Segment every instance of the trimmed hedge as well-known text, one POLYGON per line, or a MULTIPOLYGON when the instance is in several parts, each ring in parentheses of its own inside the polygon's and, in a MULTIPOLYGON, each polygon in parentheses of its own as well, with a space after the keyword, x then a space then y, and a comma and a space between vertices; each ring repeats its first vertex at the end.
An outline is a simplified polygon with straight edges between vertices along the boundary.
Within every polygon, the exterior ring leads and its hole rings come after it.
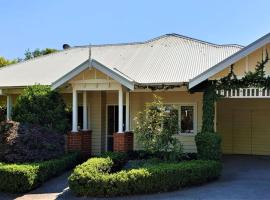
POLYGON ((210 161, 196 160, 177 163, 164 163, 153 165, 145 166, 139 169, 133 169, 128 171, 124 170, 114 173, 110 173, 110 171, 113 166, 113 162, 111 158, 107 157, 108 158, 92 158, 80 165, 76 167, 74 171, 69 178, 69 184, 70 188, 76 195, 83 196, 88 196, 105 197, 126 195, 159 192, 163 192, 177 189, 188 186, 201 184, 210 181, 219 177, 221 173, 222 166, 220 162, 216 161, 210 161))
POLYGON ((221 148, 221 137, 218 133, 206 132, 200 132, 202 133, 198 133, 195 137, 195 140, 197 148, 197 155, 198 159, 205 160, 220 160, 221 158, 222 153, 221 148))
POLYGON ((55 176, 68 169, 70 169, 76 165, 78 161, 79 155, 78 153, 70 153, 60 158, 52 160, 36 163, 14 164, 10 164, 0 163, 0 191, 14 193, 20 193, 29 191, 37 187, 43 183, 50 178, 55 176))

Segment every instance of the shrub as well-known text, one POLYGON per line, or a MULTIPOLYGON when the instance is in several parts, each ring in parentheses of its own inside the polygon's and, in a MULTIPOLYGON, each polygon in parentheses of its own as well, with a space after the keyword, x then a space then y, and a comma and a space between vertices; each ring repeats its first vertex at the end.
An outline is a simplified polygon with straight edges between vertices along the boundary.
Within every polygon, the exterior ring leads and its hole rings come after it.
POLYGON ((113 161, 108 157, 106 158, 93 158, 82 164, 76 167, 74 171, 69 178, 69 184, 70 188, 76 195, 105 197, 146 193, 160 192, 174 190, 187 186, 201 184, 219 177, 221 172, 221 163, 217 161, 209 161, 197 160, 178 163, 163 163, 146 165, 142 168, 129 170, 128 171, 124 170, 114 173, 110 173, 111 168, 113 167, 113 161))
POLYGON ((51 160, 38 163, 13 164, 9 164, 1 163, 0 166, 0 191, 8 192, 13 193, 20 193, 32 190, 43 183, 50 178, 55 176, 66 170, 71 168, 75 166, 78 160, 78 153, 71 153, 73 154, 68 154, 58 159, 51 160))
POLYGON ((113 172, 120 170, 124 165, 126 163, 128 159, 129 158, 127 153, 121 152, 106 152, 100 155, 102 156, 99 157, 106 158, 110 158, 113 162, 114 163, 111 169, 112 173, 113 172))
POLYGON ((221 137, 220 135, 216 133, 206 132, 200 132, 202 133, 198 133, 195 138, 197 149, 198 159, 207 160, 220 160, 221 158, 221 137))
POLYGON ((28 123, 33 124, 38 124, 42 126, 46 127, 50 129, 54 129, 64 134, 68 127, 68 126, 65 108, 66 108, 65 104, 60 94, 55 91, 52 91, 49 86, 39 85, 35 85, 25 89, 21 95, 18 98, 13 110, 13 119, 16 121, 28 123))
POLYGON ((164 157, 165 159, 170 160, 178 159, 177 157, 183 153, 183 146, 177 138, 173 137, 178 131, 178 118, 176 112, 170 112, 166 111, 166 108, 163 103, 160 97, 154 95, 154 101, 150 103, 147 103, 144 111, 138 113, 135 119, 136 125, 134 132, 138 141, 146 151, 153 153, 160 152, 165 152, 164 157))
POLYGON ((4 121, 0 123, 0 161, 11 163, 24 162, 36 162, 53 159, 63 155, 65 153, 64 144, 64 136, 52 130, 42 127, 38 125, 25 124, 12 121, 4 121))

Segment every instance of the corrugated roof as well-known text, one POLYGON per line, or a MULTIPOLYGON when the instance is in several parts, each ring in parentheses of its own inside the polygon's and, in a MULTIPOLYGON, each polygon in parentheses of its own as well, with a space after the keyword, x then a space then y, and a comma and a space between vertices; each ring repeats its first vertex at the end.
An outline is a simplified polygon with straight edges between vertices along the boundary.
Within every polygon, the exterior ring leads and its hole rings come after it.
MULTIPOLYGON (((169 83, 176 83, 187 82, 198 75, 241 49, 242 47, 238 45, 218 45, 174 34, 168 34, 145 42, 139 43, 114 44, 104 45, 95 45, 91 47, 92 53, 92 58, 96 60, 100 63, 109 68, 118 71, 133 80, 134 82, 144 84, 169 83)), ((21 86, 32 85, 36 83, 45 84, 49 85, 62 77, 83 63, 88 59, 89 49, 87 45, 82 47, 76 47, 63 51, 33 59, 28 61, 13 65, 0 69, 0 87, 11 86, 21 86)))

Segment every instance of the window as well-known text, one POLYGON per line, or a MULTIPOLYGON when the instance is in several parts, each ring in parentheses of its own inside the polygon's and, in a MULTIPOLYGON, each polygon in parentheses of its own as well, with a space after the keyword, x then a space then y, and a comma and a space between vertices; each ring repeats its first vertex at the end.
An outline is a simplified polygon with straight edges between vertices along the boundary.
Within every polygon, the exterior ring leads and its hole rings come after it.
POLYGON ((172 105, 166 105, 166 111, 169 112, 169 115, 174 118, 174 119, 178 126, 178 134, 189 135, 196 134, 196 104, 176 104, 172 105))
POLYGON ((181 118, 180 126, 181 128, 181 133, 194 133, 194 106, 180 106, 181 118))

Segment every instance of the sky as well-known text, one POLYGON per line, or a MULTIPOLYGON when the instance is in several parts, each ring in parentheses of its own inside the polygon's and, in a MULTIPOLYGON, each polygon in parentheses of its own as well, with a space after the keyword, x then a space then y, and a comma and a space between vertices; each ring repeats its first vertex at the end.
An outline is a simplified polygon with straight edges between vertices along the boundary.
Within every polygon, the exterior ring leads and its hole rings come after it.
POLYGON ((269 12, 270 4, 270 0, 184 0, 70 0, 0 0, 0 20, 1 24, 0 35, 0 55, 10 59, 19 57, 23 57, 26 49, 34 50, 35 49, 51 48, 62 49, 62 45, 66 43, 72 46, 92 44, 100 44, 130 42, 144 41, 168 33, 175 33, 219 44, 236 44, 247 45, 270 31, 270 16, 269 12))

